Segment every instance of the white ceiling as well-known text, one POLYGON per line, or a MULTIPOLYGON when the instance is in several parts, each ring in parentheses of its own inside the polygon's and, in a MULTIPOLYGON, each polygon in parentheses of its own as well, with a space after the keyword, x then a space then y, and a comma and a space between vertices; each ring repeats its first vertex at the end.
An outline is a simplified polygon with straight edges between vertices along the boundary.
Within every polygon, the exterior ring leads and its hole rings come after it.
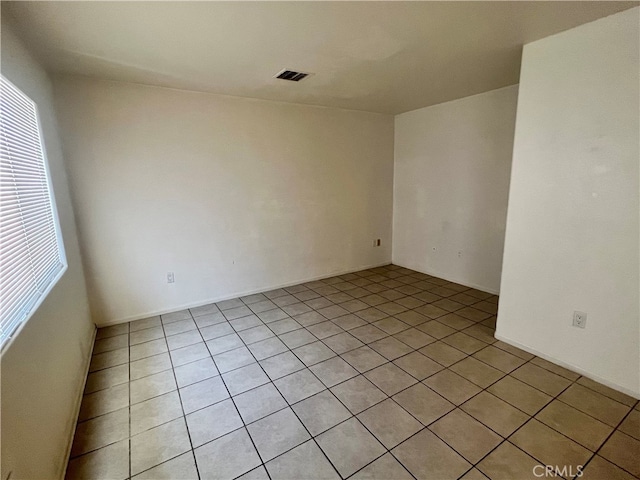
POLYGON ((2 2, 2 15, 9 14, 19 33, 51 71, 88 75, 116 80, 211 92, 223 94, 394 114, 518 83, 521 45, 631 7, 639 2, 218 2, 23 2, 2 2), (316 73, 298 84, 271 78, 283 68, 316 73))

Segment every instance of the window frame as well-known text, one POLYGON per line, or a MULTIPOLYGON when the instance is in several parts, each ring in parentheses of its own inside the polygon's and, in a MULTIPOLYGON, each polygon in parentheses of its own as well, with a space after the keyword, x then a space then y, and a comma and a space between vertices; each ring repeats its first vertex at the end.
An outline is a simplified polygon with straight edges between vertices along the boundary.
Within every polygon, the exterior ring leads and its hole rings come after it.
MULTIPOLYGON (((24 313, 23 317, 10 333, 6 334, 0 330, 0 356, 5 353, 19 335, 23 329, 55 287, 68 269, 68 264, 59 217, 51 173, 47 154, 44 130, 41 119, 40 110, 37 103, 19 87, 5 76, 4 73, 0 73, 1 80, 7 83, 13 88, 27 101, 33 106, 37 129, 38 139, 42 156, 43 167, 53 224, 56 242, 61 266, 58 270, 49 280, 45 288, 41 290, 39 294, 28 310, 24 313)), ((2 260, 0 257, 0 268, 2 268, 2 260)))

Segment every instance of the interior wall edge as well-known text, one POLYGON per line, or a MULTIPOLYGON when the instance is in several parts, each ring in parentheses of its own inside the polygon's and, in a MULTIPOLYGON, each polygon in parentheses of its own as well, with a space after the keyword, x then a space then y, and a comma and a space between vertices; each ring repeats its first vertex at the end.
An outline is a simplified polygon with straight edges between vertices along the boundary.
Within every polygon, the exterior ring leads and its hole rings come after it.
POLYGON ((636 399, 640 400, 640 392, 632 390, 617 384, 603 377, 601 377, 581 368, 546 354, 538 350, 499 334, 497 329, 494 337, 499 340, 512 346, 520 349, 548 361, 595 381, 615 390, 630 396, 636 399))
POLYGON ((363 270, 390 265, 392 261, 386 261, 381 263, 366 265, 360 267, 337 271, 292 282, 288 282, 262 288, 249 290, 219 297, 214 297, 200 301, 193 302, 168 309, 158 310, 119 319, 109 320, 105 322, 101 322, 96 326, 99 328, 121 324, 154 316, 166 314, 182 310, 241 297, 251 295, 281 288, 285 288, 300 284, 324 279, 356 272, 363 270))

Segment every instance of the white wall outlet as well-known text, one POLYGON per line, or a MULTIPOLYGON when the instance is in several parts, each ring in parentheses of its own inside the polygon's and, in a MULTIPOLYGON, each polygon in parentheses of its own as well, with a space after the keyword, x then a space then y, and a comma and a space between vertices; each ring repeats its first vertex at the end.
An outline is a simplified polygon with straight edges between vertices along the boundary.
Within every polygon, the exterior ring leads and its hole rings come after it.
POLYGON ((381 239, 374 239, 372 242, 372 246, 375 247, 379 247, 381 244, 381 239))
POLYGON ((583 312, 575 311, 574 310, 573 319, 573 326, 581 328, 586 328, 587 314, 583 312))
POLYGON ((167 275, 167 283, 175 283, 175 279, 174 272, 168 272, 167 275))

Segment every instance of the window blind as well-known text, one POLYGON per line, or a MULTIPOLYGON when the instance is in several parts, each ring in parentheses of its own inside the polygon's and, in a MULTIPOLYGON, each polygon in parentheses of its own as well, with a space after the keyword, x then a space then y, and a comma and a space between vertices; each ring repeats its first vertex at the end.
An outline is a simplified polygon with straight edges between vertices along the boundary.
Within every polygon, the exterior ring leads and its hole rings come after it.
POLYGON ((29 98, 2 76, 0 76, 0 345, 4 346, 39 305, 65 269, 66 265, 44 153, 36 106, 29 98))

